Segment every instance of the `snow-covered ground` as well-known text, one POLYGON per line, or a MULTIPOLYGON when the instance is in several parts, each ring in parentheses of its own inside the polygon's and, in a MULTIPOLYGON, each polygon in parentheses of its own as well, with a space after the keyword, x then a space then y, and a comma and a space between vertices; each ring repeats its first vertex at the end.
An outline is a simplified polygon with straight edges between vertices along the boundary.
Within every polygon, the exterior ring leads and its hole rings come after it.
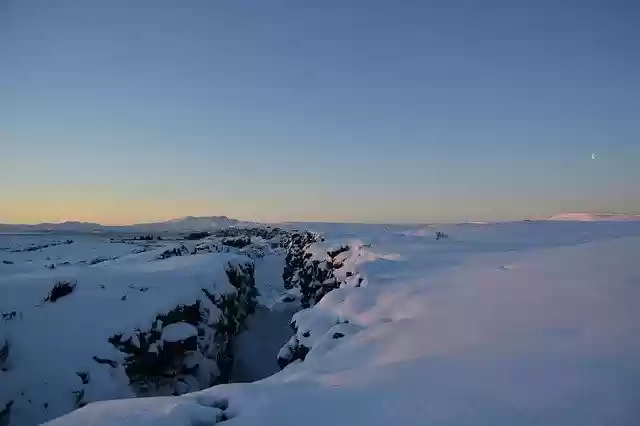
MULTIPOLYGON (((280 345, 284 354, 297 344, 297 358, 277 374, 256 382, 227 384, 175 397, 140 398, 90 404, 52 421, 51 425, 204 425, 227 421, 237 425, 350 425, 354 424, 463 425, 637 425, 640 416, 640 315, 637 306, 640 301, 640 223, 621 221, 581 222, 569 221, 538 221, 489 224, 465 224, 433 227, 425 226, 330 224, 295 224, 324 234, 325 240, 305 248, 305 262, 331 264, 331 282, 338 285, 317 302, 293 315, 295 334, 289 343, 243 341, 258 363, 278 355, 270 352, 280 345)), ((169 274, 178 277, 182 287, 200 274, 222 275, 221 258, 232 254, 208 253, 156 261, 147 252, 138 254, 145 262, 131 261, 131 255, 92 266, 77 266, 78 294, 97 295, 83 300, 92 307, 102 303, 98 296, 112 294, 99 286, 107 280, 120 291, 144 272, 161 281, 169 274), (85 281, 93 283, 86 288, 79 287, 85 281)), ((293 302, 281 302, 284 290, 277 281, 285 262, 281 253, 255 259, 256 286, 261 289, 261 310, 272 308, 284 313, 304 291, 293 287, 287 295, 293 302)), ((13 296, 12 304, 40 303, 46 295, 43 277, 54 272, 39 266, 39 270, 0 275, 0 307, 13 296)), ((46 319, 35 314, 21 334, 34 329, 33 350, 47 351, 51 345, 78 346, 71 332, 59 332, 56 340, 37 330, 46 319)), ((269 328, 267 321, 251 328, 251 318, 244 339, 281 339, 284 334, 269 328)), ((39 390, 50 369, 43 368, 20 380, 39 390)), ((30 311, 60 309, 66 303, 73 312, 71 294, 53 304, 47 303, 30 311)), ((17 388, 6 374, 19 374, 11 369, 0 374, 0 390, 17 388)), ((115 305, 83 310, 88 320, 115 305)), ((12 415, 30 408, 13 404, 12 415)), ((109 351, 115 350, 96 341, 90 345, 109 351)), ((95 325, 107 333, 119 327, 95 325)), ((140 316, 155 318, 156 309, 140 316)), ((182 293, 171 295, 173 304, 182 293)), ((5 321, 2 332, 11 332, 5 321)), ((252 363, 251 355, 241 361, 252 363)))
POLYGON ((552 216, 547 220, 558 221, 583 221, 587 222, 604 221, 640 221, 640 215, 619 214, 609 213, 565 213, 552 216))
MULTIPOLYGON (((225 350, 224 338, 218 335, 219 325, 233 315, 233 322, 243 322, 243 312, 256 298, 229 276, 229 270, 239 275, 241 282, 252 286, 255 264, 262 265, 260 277, 267 287, 263 299, 276 293, 275 283, 280 282, 280 298, 284 290, 281 285, 282 255, 261 238, 245 248, 225 246, 222 238, 209 237, 192 241, 177 235, 160 240, 143 235, 32 233, 0 234, 0 407, 0 424, 6 424, 10 412, 11 425, 33 425, 61 415, 92 401, 136 396, 142 394, 161 395, 201 389, 211 385, 221 373, 218 358, 225 350)), ((275 368, 276 362, 272 355, 271 363, 275 368)))

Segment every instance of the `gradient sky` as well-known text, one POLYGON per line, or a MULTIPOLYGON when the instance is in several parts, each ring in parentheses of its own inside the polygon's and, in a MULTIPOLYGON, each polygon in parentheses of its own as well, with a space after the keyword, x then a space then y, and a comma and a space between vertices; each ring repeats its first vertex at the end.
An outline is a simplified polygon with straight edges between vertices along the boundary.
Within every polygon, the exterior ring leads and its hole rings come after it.
POLYGON ((640 213, 640 11, 639 2, 541 1, 184 1, 0 0, 0 223, 76 220, 122 223, 165 219, 185 215, 226 215, 246 219, 387 222, 441 222, 520 219, 570 211, 640 213))

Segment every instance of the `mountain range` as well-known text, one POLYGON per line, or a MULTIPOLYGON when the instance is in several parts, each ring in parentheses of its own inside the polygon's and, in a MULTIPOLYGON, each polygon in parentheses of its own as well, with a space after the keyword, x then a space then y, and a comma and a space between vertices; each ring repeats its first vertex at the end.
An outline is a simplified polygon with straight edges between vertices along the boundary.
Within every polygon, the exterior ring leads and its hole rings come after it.
POLYGON ((210 230, 233 226, 243 226, 251 223, 229 218, 225 216, 210 216, 198 217, 188 216, 183 218, 173 219, 162 222, 143 223, 130 225, 102 225, 97 223, 73 221, 68 221, 60 223, 18 224, 0 224, 0 232, 81 232, 85 233, 96 232, 129 232, 142 233, 146 232, 151 233, 197 231, 210 230))

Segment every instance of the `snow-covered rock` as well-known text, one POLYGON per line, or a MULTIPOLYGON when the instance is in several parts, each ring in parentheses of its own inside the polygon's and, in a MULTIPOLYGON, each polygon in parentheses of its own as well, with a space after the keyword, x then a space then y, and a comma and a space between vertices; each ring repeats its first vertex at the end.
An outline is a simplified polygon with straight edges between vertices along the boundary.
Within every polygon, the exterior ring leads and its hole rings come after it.
POLYGON ((188 323, 184 322, 177 322, 172 324, 168 325, 162 329, 162 341, 169 342, 174 342, 185 341, 190 338, 198 336, 198 329, 194 326, 188 323))
POLYGON ((142 395, 168 395, 197 390, 219 382, 233 358, 232 341, 254 308, 256 296, 253 261, 245 255, 211 253, 192 255, 180 248, 181 256, 171 257, 163 256, 169 249, 163 247, 152 251, 124 256, 116 260, 98 264, 0 275, 0 344, 4 355, 0 355, 0 407, 9 404, 10 425, 32 425, 65 413, 93 401, 142 395))

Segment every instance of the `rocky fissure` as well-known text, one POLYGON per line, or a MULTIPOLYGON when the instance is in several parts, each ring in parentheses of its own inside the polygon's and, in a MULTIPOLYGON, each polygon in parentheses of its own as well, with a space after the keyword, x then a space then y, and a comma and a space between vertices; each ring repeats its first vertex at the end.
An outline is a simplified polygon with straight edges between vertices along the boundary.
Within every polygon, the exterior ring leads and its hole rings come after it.
MULTIPOLYGON (((330 249, 324 257, 315 256, 308 250, 312 245, 323 241, 322 235, 311 232, 267 227, 253 228, 228 228, 213 232, 193 232, 183 237, 143 238, 130 240, 149 245, 131 255, 110 258, 96 266, 82 266, 71 270, 73 279, 58 279, 51 284, 33 309, 54 309, 59 313, 90 298, 98 303, 118 301, 114 308, 139 317, 136 321, 101 332, 105 337, 93 338, 89 351, 59 360, 69 368, 64 374, 74 376, 73 380, 63 379, 65 397, 55 400, 47 395, 39 404, 45 411, 30 418, 37 386, 25 393, 11 385, 0 403, 12 402, 2 409, 4 420, 17 411, 17 419, 45 420, 98 400, 131 396, 157 396, 180 395, 223 383, 256 381, 273 374, 295 360, 303 360, 312 347, 297 335, 298 327, 292 319, 295 313, 315 305, 329 292, 342 284, 336 273, 342 266, 341 255, 350 250, 348 246, 330 249), (221 283, 221 271, 214 274, 216 282, 186 292, 179 289, 176 298, 161 303, 165 308, 181 300, 166 312, 143 309, 141 303, 154 305, 154 292, 159 291, 148 272, 159 271, 164 286, 194 285, 193 272, 188 272, 189 281, 167 280, 165 270, 170 271, 178 265, 200 265, 208 256, 193 256, 215 252, 232 260, 224 268, 227 282, 221 283), (260 265, 266 265, 261 279, 273 280, 264 299, 274 305, 260 306, 256 273, 260 265), (121 274, 121 267, 135 264, 134 273, 121 274), (113 279, 126 278, 125 284, 112 287, 113 279), (268 256, 282 256, 283 262, 263 258, 268 256), (102 392, 106 385, 110 387, 109 393, 102 392), (98 346, 100 339, 106 344, 98 346)), ((16 364, 19 359, 8 360, 12 341, 3 337, 0 346, 0 375, 26 366, 16 364)), ((23 318, 15 310, 2 313, 5 324, 23 318)), ((75 310, 78 323, 92 315, 91 308, 75 310)), ((80 330, 94 336, 98 331, 90 326, 80 330)), ((44 315, 60 315, 52 311, 38 311, 44 315)), ((212 262, 221 262, 218 256, 210 256, 212 262)), ((109 239, 106 244, 116 244, 118 240, 109 239)), ((53 389, 61 385, 53 384, 47 388, 53 389)))
MULTIPOLYGON (((350 270, 344 270, 346 259, 354 248, 346 244, 335 247, 329 247, 320 254, 308 250, 312 244, 324 241, 321 235, 308 232, 293 235, 289 243, 283 280, 287 288, 299 287, 301 294, 301 309, 309 309, 321 301, 324 296, 333 290, 345 285, 359 287, 363 281, 362 277, 350 270), (342 269, 340 277, 335 273, 342 269)), ((299 360, 303 361, 312 348, 310 342, 312 341, 311 330, 300 331, 295 316, 289 323, 295 334, 283 345, 278 354, 277 359, 278 366, 282 369, 293 362, 299 360)), ((335 332, 333 339, 344 338, 344 334, 335 332)), ((337 319, 336 324, 345 323, 349 321, 337 319)))

